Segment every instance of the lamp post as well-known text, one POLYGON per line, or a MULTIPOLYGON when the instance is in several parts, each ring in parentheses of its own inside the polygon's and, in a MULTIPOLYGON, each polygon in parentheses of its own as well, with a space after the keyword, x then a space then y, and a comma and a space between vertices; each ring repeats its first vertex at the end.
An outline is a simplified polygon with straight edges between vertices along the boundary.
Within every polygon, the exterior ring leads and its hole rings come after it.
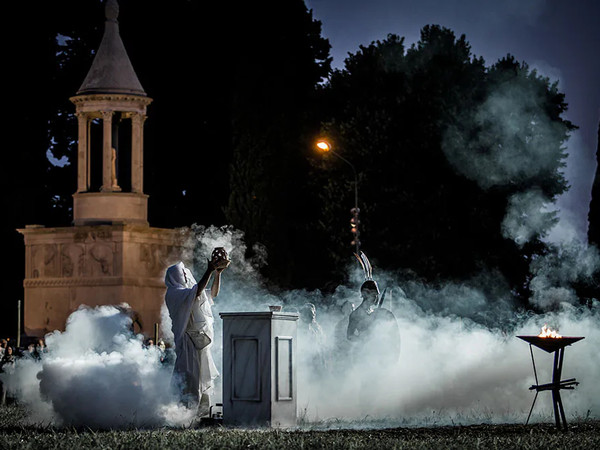
POLYGON ((360 210, 358 207, 358 177, 357 172, 353 164, 332 149, 332 145, 327 140, 321 139, 317 141, 316 146, 319 150, 325 153, 331 153, 349 165, 353 172, 354 176, 354 208, 351 209, 352 216, 351 221, 351 230, 354 236, 354 240, 352 243, 355 247, 357 255, 360 250, 359 231, 358 227, 359 223, 359 214, 360 210))

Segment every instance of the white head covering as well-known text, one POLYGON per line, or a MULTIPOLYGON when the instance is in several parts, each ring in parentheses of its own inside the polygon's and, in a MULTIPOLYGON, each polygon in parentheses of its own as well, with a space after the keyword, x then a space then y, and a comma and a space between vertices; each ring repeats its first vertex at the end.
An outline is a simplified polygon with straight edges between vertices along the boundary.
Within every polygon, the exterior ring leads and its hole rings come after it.
POLYGON ((186 268, 183 262, 179 261, 178 263, 169 267, 166 272, 165 279, 165 283, 168 288, 174 288, 178 289, 183 288, 189 288, 195 286, 197 283, 190 270, 186 268))
POLYGON ((165 277, 165 283, 167 287, 165 298, 166 303, 172 323, 172 329, 176 347, 180 345, 182 341, 190 315, 193 303, 197 295, 197 283, 189 269, 188 270, 181 261, 167 269, 165 277))

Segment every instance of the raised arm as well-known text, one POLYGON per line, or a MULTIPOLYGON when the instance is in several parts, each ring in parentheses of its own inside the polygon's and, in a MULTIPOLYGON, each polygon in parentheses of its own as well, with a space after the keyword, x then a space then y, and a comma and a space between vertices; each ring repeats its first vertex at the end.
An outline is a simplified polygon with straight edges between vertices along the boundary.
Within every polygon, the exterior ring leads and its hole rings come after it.
POLYGON ((214 264, 210 259, 207 263, 207 268, 201 279, 197 282, 197 288, 196 297, 199 297, 206 288, 210 280, 211 275, 216 269, 214 264))
POLYGON ((221 271, 217 269, 215 272, 215 276, 211 287, 211 296, 213 299, 217 297, 220 291, 221 271))

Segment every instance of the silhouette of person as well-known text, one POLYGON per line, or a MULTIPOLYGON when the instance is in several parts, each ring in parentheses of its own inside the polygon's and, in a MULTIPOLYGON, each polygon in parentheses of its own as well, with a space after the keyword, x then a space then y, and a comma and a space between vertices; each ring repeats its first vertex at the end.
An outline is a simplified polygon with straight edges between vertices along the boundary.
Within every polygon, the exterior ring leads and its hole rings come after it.
POLYGON ((326 336, 317 320, 315 304, 307 303, 303 305, 300 311, 300 333, 302 333, 302 337, 305 341, 305 349, 314 354, 314 358, 312 362, 316 371, 322 371, 328 367, 328 363, 325 352, 326 340, 326 336))
POLYGON ((362 360, 365 354, 369 355, 372 361, 387 366, 394 363, 398 360, 400 345, 400 334, 396 318, 392 311, 382 307, 379 288, 376 282, 372 277, 372 271, 369 261, 362 252, 360 256, 356 255, 365 271, 365 280, 362 284, 360 290, 362 302, 349 316, 347 335, 349 340, 359 344, 355 349, 355 362, 362 360))
POLYGON ((219 375, 210 351, 214 337, 214 318, 212 312, 213 299, 217 297, 220 289, 220 275, 230 264, 226 251, 220 247, 213 251, 211 258, 207 263, 207 268, 200 281, 196 282, 190 270, 186 268, 183 262, 179 262, 167 269, 165 280, 167 288, 165 300, 172 322, 172 330, 174 335, 176 360, 173 375, 175 383, 182 383, 182 400, 189 405, 197 404, 197 416, 201 417, 209 412, 214 379, 219 375), (205 289, 214 273, 214 279, 210 290, 205 289))

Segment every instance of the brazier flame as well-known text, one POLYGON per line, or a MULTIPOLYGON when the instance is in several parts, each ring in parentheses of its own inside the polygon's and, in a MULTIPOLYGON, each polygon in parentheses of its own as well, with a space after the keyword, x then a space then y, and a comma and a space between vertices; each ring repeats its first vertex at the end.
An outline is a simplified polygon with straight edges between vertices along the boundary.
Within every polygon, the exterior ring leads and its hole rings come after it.
POLYGON ((538 336, 538 337, 545 338, 562 338, 562 336, 555 331, 550 328, 545 324, 542 328, 541 332, 538 336))

